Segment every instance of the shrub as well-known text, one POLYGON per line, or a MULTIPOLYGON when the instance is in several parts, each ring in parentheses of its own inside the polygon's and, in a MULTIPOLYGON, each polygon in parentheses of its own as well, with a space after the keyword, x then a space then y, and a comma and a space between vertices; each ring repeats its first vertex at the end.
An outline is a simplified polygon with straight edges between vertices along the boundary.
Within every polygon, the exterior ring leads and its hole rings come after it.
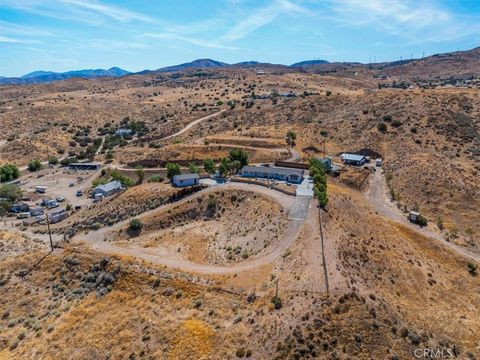
POLYGON ((248 155, 244 150, 240 149, 231 149, 229 153, 229 160, 233 162, 234 161, 239 161, 242 167, 243 166, 248 165, 249 159, 248 160, 248 155))
POLYGON ((192 173, 199 174, 200 172, 200 168, 194 163, 190 163, 188 166, 190 172, 192 173))
POLYGON ((378 123, 377 126, 378 131, 383 132, 381 133, 385 133, 387 130, 387 126, 383 123, 378 123))
POLYGON ((54 157, 56 156, 52 156, 48 158, 48 163, 51 165, 57 165, 59 162, 58 158, 54 157))
POLYGON ((326 96, 328 96, 332 95, 332 92, 329 90, 326 91, 326 96))
POLYGON ((16 179, 20 176, 20 172, 18 168, 15 165, 11 164, 5 164, 7 165, 0 166, 0 181, 2 182, 7 181, 11 181, 16 179))
POLYGON ((214 173, 216 169, 214 161, 211 159, 205 159, 203 164, 204 168, 204 169, 207 173, 212 174, 214 173))
POLYGON ((277 310, 281 309, 283 305, 282 302, 281 298, 277 296, 273 296, 271 300, 271 302, 274 306, 274 309, 277 310))
POLYGON ((167 172, 167 176, 171 181, 175 175, 177 175, 181 174, 180 166, 178 164, 174 163, 167 163, 166 166, 167 172))
POLYGON ((469 262, 467 265, 469 273, 473 276, 476 277, 478 273, 477 272, 478 266, 476 264, 469 262))
POLYGON ((387 122, 391 122, 392 120, 392 116, 390 115, 384 115, 383 117, 383 121, 387 122))
POLYGON ((420 215, 420 216, 417 217, 417 222, 421 227, 426 226, 428 222, 426 218, 425 217, 420 215))
POLYGON ((35 160, 31 160, 28 165, 28 170, 32 172, 34 172, 40 170, 42 168, 42 164, 41 163, 38 159, 33 159, 35 160))
POLYGON ((417 128, 413 127, 409 130, 413 133, 417 133, 417 128))
POLYGON ((129 225, 129 230, 135 232, 139 232, 143 228, 143 224, 139 219, 135 218, 134 218, 130 220, 129 225))
POLYGON ((392 126, 397 128, 401 126, 402 124, 401 122, 397 120, 393 120, 391 124, 392 124, 392 126))
POLYGON ((164 178, 158 175, 153 175, 149 177, 148 182, 163 182, 164 178))

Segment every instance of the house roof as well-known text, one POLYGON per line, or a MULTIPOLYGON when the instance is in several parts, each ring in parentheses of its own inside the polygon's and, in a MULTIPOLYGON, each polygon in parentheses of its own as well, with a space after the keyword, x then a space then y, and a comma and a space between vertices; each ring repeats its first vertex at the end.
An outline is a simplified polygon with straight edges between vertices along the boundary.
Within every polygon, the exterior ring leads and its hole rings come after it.
POLYGON ((84 162, 80 163, 76 162, 78 163, 70 163, 69 166, 100 166, 101 164, 102 163, 96 162, 84 162))
POLYGON ((120 182, 116 180, 114 181, 113 181, 103 185, 99 185, 93 189, 95 190, 99 190, 107 192, 118 189, 122 188, 122 186, 120 182))
POLYGON ((249 172, 273 174, 286 175, 286 176, 293 175, 301 176, 305 173, 303 169, 288 168, 280 167, 273 167, 251 166, 244 166, 242 169, 242 173, 245 172, 249 172))
POLYGON ((365 156, 363 155, 353 154, 345 153, 341 155, 341 157, 343 160, 356 161, 361 161, 365 159, 365 156))
POLYGON ((199 179, 199 175, 195 173, 191 173, 187 174, 175 175, 173 178, 174 181, 190 180, 199 179))

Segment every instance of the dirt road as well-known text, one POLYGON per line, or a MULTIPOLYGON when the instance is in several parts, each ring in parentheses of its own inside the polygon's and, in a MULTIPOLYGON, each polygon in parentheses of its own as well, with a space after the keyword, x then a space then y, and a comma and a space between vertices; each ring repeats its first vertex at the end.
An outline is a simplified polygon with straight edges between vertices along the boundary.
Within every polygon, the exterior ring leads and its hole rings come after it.
MULTIPOLYGON (((129 220, 125 220, 114 225, 108 228, 103 228, 97 231, 86 234, 80 234, 75 237, 73 241, 84 241, 90 245, 92 249, 103 253, 130 256, 148 261, 155 264, 165 265, 170 267, 193 272, 207 274, 221 274, 234 273, 253 269, 271 262, 277 258, 283 255, 296 239, 304 221, 290 221, 286 230, 270 253, 264 256, 245 261, 241 263, 228 266, 215 266, 195 263, 184 259, 177 253, 170 253, 162 249, 152 249, 140 247, 134 247, 126 248, 104 241, 110 231, 121 229, 127 227, 129 220)), ((256 185, 239 183, 228 183, 220 186, 205 189, 179 201, 144 213, 139 218, 141 219, 155 212, 162 211, 211 192, 222 190, 242 190, 255 192, 269 197, 280 204, 283 208, 289 210, 295 198, 268 188, 256 185)))
POLYGON ((160 139, 158 140, 164 140, 172 138, 180 135, 187 131, 199 123, 219 115, 227 110, 228 109, 224 109, 220 111, 210 115, 197 119, 193 121, 188 124, 182 129, 175 133, 160 139))
POLYGON ((365 194, 369 202, 378 213, 388 218, 407 226, 415 231, 435 240, 450 248, 458 254, 480 263, 480 256, 465 249, 453 243, 446 241, 440 233, 431 230, 427 228, 423 228, 416 225, 407 220, 406 215, 402 213, 388 197, 387 185, 386 184, 385 177, 378 168, 371 178, 369 189, 365 194))

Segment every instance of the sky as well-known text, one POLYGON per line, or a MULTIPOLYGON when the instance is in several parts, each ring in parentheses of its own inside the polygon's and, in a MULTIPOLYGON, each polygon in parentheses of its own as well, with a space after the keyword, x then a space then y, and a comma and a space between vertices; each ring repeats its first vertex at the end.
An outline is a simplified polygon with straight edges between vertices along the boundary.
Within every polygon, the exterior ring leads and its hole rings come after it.
POLYGON ((480 45, 480 0, 233 0, 0 0, 0 76, 20 76, 35 70, 63 71, 93 68, 108 68, 117 66, 130 71, 151 70, 200 58, 210 58, 229 63, 252 60, 285 64, 312 59, 335 61, 381 62, 474 48, 480 45))

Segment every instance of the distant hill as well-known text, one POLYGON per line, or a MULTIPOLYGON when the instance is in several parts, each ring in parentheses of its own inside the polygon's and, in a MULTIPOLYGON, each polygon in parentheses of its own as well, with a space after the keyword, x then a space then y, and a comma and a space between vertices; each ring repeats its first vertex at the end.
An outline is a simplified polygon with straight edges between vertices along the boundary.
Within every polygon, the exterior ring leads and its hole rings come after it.
POLYGON ((429 78, 440 77, 444 78, 452 76, 456 77, 463 76, 480 76, 480 46, 471 50, 437 54, 423 58, 400 62, 397 66, 391 66, 392 63, 387 63, 382 72, 385 76, 397 76, 401 78, 429 78))
POLYGON ((77 77, 91 79, 89 78, 106 77, 118 77, 130 74, 130 72, 117 67, 113 67, 107 70, 103 69, 91 69, 71 71, 61 73, 45 71, 35 71, 18 78, 6 77, 0 78, 0 84, 28 84, 45 83, 77 77))
POLYGON ((156 72, 168 72, 181 71, 187 69, 204 69, 217 68, 221 68, 229 66, 229 64, 214 60, 210 59, 198 59, 191 62, 161 68, 156 70, 156 72))
POLYGON ((54 72, 48 71, 35 71, 33 72, 32 72, 22 76, 21 78, 24 79, 33 78, 42 76, 46 76, 50 75, 59 74, 54 72))
POLYGON ((325 60, 305 60, 307 61, 303 61, 292 64, 291 67, 301 67, 314 65, 329 64, 329 62, 325 60))
MULTIPOLYGON (((211 59, 199 59, 189 62, 165 67, 154 70, 146 70, 135 73, 139 75, 160 72, 178 72, 191 69, 211 69, 267 67, 276 71, 294 70, 320 74, 333 73, 353 73, 359 71, 370 72, 376 72, 382 76, 404 78, 420 78, 458 76, 480 76, 480 47, 471 50, 433 55, 422 59, 411 59, 371 64, 364 64, 356 62, 330 62, 326 60, 305 60, 288 66, 279 64, 263 63, 252 60, 230 64, 211 59)), ((93 69, 70 71, 61 73, 46 71, 35 71, 18 78, 0 77, 0 84, 26 84, 45 83, 63 80, 75 77, 88 79, 102 77, 120 77, 131 73, 117 67, 113 67, 107 70, 101 69, 93 69)))

